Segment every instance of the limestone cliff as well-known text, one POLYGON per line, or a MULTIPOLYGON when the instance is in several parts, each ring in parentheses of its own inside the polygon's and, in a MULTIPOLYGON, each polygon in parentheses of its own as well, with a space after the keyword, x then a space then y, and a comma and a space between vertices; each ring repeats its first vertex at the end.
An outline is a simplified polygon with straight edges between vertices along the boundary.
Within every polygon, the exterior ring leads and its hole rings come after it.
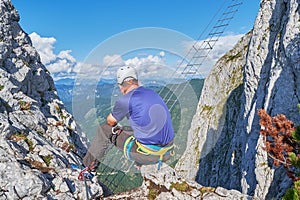
MULTIPOLYGON (((0 136, 0 199, 86 199, 86 191, 91 199, 104 199, 102 188, 95 177, 87 182, 87 188, 84 182, 77 179, 79 173, 70 169, 70 163, 80 162, 80 158, 86 151, 87 142, 85 137, 74 120, 71 114, 67 112, 62 102, 57 95, 56 89, 50 74, 40 60, 39 55, 33 47, 29 37, 21 28, 18 23, 19 15, 9 0, 0 0, 0 7, 0 136)), ((149 171, 143 172, 144 178, 144 184, 135 190, 109 197, 108 199, 201 199, 240 199, 249 197, 235 190, 229 190, 221 188, 204 187, 193 181, 186 181, 178 176, 172 167, 164 166, 160 171, 156 170, 156 165, 142 168, 149 171)))
MULTIPOLYGON (((58 97, 56 91, 54 83, 48 71, 41 62, 38 54, 32 46, 31 40, 18 24, 19 16, 17 12, 9 0, 1 0, 0 3, 0 178, 0 199, 73 199, 77 198, 81 199, 85 198, 84 182, 77 180, 78 173, 69 169, 69 164, 76 161, 74 154, 68 153, 75 150, 79 155, 83 155, 86 150, 86 142, 85 135, 81 132, 70 113, 66 111, 63 104, 58 97)), ((102 195, 102 189, 97 182, 93 183, 89 183, 91 189, 91 194, 97 196, 102 195)))
POLYGON ((269 114, 273 116, 279 113, 285 114, 290 120, 300 122, 300 116, 297 109, 297 105, 300 100, 300 36, 299 1, 295 0, 261 0, 260 9, 252 32, 243 38, 231 51, 218 61, 205 81, 197 112, 193 119, 192 126, 189 132, 188 148, 176 168, 182 175, 190 179, 194 179, 201 184, 207 186, 221 186, 229 189, 233 188, 261 199, 279 199, 292 182, 286 178, 286 173, 282 168, 276 169, 272 167, 263 148, 263 144, 259 135, 260 127, 258 121, 257 110, 264 107, 269 114))

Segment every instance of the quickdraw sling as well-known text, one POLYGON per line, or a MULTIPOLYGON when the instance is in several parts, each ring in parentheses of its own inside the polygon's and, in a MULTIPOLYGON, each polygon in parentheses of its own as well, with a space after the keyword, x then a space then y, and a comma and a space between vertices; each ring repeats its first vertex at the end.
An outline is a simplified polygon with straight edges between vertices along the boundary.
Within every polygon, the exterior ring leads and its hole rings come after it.
POLYGON ((159 170, 162 164, 164 154, 165 155, 169 155, 173 156, 174 155, 173 148, 174 150, 174 146, 173 144, 169 146, 165 146, 149 145, 141 144, 134 136, 130 136, 125 141, 123 150, 124 154, 127 159, 132 160, 130 156, 130 151, 134 142, 137 144, 137 152, 144 155, 159 156, 158 163, 158 170, 159 170))

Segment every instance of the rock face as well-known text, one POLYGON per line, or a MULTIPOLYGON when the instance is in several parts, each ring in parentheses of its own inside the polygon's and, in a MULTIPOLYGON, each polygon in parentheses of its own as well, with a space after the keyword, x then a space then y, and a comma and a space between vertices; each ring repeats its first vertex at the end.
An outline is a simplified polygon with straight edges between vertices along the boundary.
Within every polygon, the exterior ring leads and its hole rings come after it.
POLYGON ((291 181, 286 176, 286 171, 281 168, 276 169, 272 167, 263 148, 263 142, 259 135, 260 127, 257 113, 258 109, 263 108, 272 116, 280 113, 284 114, 291 120, 298 124, 300 117, 297 106, 300 101, 300 34, 299 1, 293 0, 262 0, 259 12, 252 32, 243 38, 231 51, 218 61, 211 73, 206 79, 196 114, 193 119, 192 126, 189 132, 188 147, 176 167, 179 173, 189 179, 194 179, 202 185, 215 187, 220 186, 229 189, 236 189, 246 194, 262 199, 279 199, 291 185, 291 181))
MULTIPOLYGON (((271 116, 282 112, 291 120, 298 122, 300 118, 296 105, 300 100, 300 39, 299 0, 263 0, 253 30, 243 37, 240 42, 217 63, 205 81, 197 112, 193 119, 192 126, 189 132, 188 148, 176 167, 176 171, 166 165, 157 173, 155 165, 141 168, 144 178, 143 185, 135 190, 109 197, 106 199, 208 199, 266 199, 279 198, 291 184, 283 169, 273 169, 264 151, 262 141, 259 135, 260 128, 256 111, 261 108, 265 108, 271 116), (190 179, 196 179, 197 183, 190 179)), ((86 199, 84 182, 77 180, 78 173, 69 168, 70 163, 78 162, 78 156, 71 152, 76 151, 81 157, 86 151, 87 139, 57 96, 53 81, 47 70, 41 62, 38 54, 32 46, 30 39, 18 24, 19 18, 18 14, 9 0, 0 0, 0 7, 0 178, 0 199, 86 199)), ((97 180, 87 182, 90 196, 103 199, 102 190, 97 180)))
POLYGON ((194 181, 189 181, 184 179, 178 175, 174 169, 164 164, 161 169, 157 171, 157 165, 148 166, 144 166, 140 169, 144 179, 142 186, 134 190, 115 195, 110 197, 104 198, 105 200, 122 199, 134 199, 139 200, 143 199, 148 200, 148 199, 164 200, 168 199, 171 200, 195 200, 199 199, 204 200, 228 200, 253 199, 250 196, 243 194, 236 190, 229 190, 219 187, 215 188, 209 187, 204 187, 200 185, 194 181))
MULTIPOLYGON (((72 171, 69 167, 70 163, 75 163, 76 156, 69 151, 75 151, 82 156, 86 150, 86 137, 79 129, 73 118, 65 109, 63 104, 57 96, 53 80, 44 66, 40 61, 40 57, 36 51, 32 46, 31 41, 27 34, 22 30, 18 23, 19 19, 19 15, 9 0, 1 0, 0 3, 0 178, 0 199, 72 199, 76 198, 81 199, 85 198, 84 182, 77 180, 78 172, 72 171)), ((89 187, 92 195, 99 196, 102 194, 102 189, 98 183, 89 181, 89 187)))

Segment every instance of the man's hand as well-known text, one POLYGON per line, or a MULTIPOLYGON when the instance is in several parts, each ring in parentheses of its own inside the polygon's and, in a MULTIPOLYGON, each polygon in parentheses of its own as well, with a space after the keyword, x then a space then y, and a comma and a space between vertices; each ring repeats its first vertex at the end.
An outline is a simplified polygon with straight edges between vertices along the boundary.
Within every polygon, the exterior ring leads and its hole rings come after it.
POLYGON ((108 125, 113 127, 114 126, 117 124, 117 120, 115 119, 111 113, 107 116, 107 123, 108 125))

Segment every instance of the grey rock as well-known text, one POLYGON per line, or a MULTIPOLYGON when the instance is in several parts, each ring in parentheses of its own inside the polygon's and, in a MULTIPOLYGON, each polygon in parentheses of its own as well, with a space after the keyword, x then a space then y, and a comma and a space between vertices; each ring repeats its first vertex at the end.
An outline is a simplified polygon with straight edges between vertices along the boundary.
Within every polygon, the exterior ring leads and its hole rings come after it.
POLYGON ((150 199, 148 198, 159 200, 167 199, 176 200, 186 199, 189 200, 203 200, 214 199, 227 200, 254 199, 247 195, 243 194, 236 190, 229 190, 222 188, 216 188, 206 187, 202 186, 194 181, 189 181, 178 175, 176 171, 172 168, 165 164, 163 164, 160 170, 157 170, 157 165, 152 165, 142 166, 141 171, 144 180, 142 186, 134 190, 115 195, 105 198, 106 200, 113 199, 150 199))
POLYGON ((261 1, 260 8, 253 30, 247 35, 229 52, 218 61, 205 81, 197 112, 193 119, 192 126, 189 132, 187 149, 183 156, 176 166, 177 171, 183 176, 189 179, 194 179, 201 184, 214 187, 219 186, 229 189, 235 189, 241 192, 255 197, 259 199, 280 199, 287 189, 292 186, 292 181, 286 177, 286 171, 282 167, 274 169, 269 162, 262 139, 259 134, 260 129, 259 120, 257 113, 258 109, 263 108, 272 116, 283 113, 288 119, 299 123, 300 117, 297 106, 300 101, 299 76, 300 72, 299 67, 299 29, 300 25, 299 14, 299 1, 293 0, 288 1, 282 0, 270 0, 268 1, 261 1), (231 60, 227 58, 236 58, 231 60))
MULTIPOLYGON (((45 67, 40 61, 40 57, 36 51, 32 46, 31 41, 27 34, 23 31, 18 23, 19 17, 10 0, 0 0, 0 7, 0 85, 0 178, 0 199, 81 199, 85 198, 84 183, 77 178, 79 172, 70 173, 69 165, 74 162, 70 150, 72 149, 82 156, 86 150, 87 140, 85 135, 78 127, 71 114, 67 112, 63 104, 58 97, 53 80, 45 67)), ((87 183, 91 194, 95 197, 101 197, 103 191, 97 180, 93 179, 87 183)))

